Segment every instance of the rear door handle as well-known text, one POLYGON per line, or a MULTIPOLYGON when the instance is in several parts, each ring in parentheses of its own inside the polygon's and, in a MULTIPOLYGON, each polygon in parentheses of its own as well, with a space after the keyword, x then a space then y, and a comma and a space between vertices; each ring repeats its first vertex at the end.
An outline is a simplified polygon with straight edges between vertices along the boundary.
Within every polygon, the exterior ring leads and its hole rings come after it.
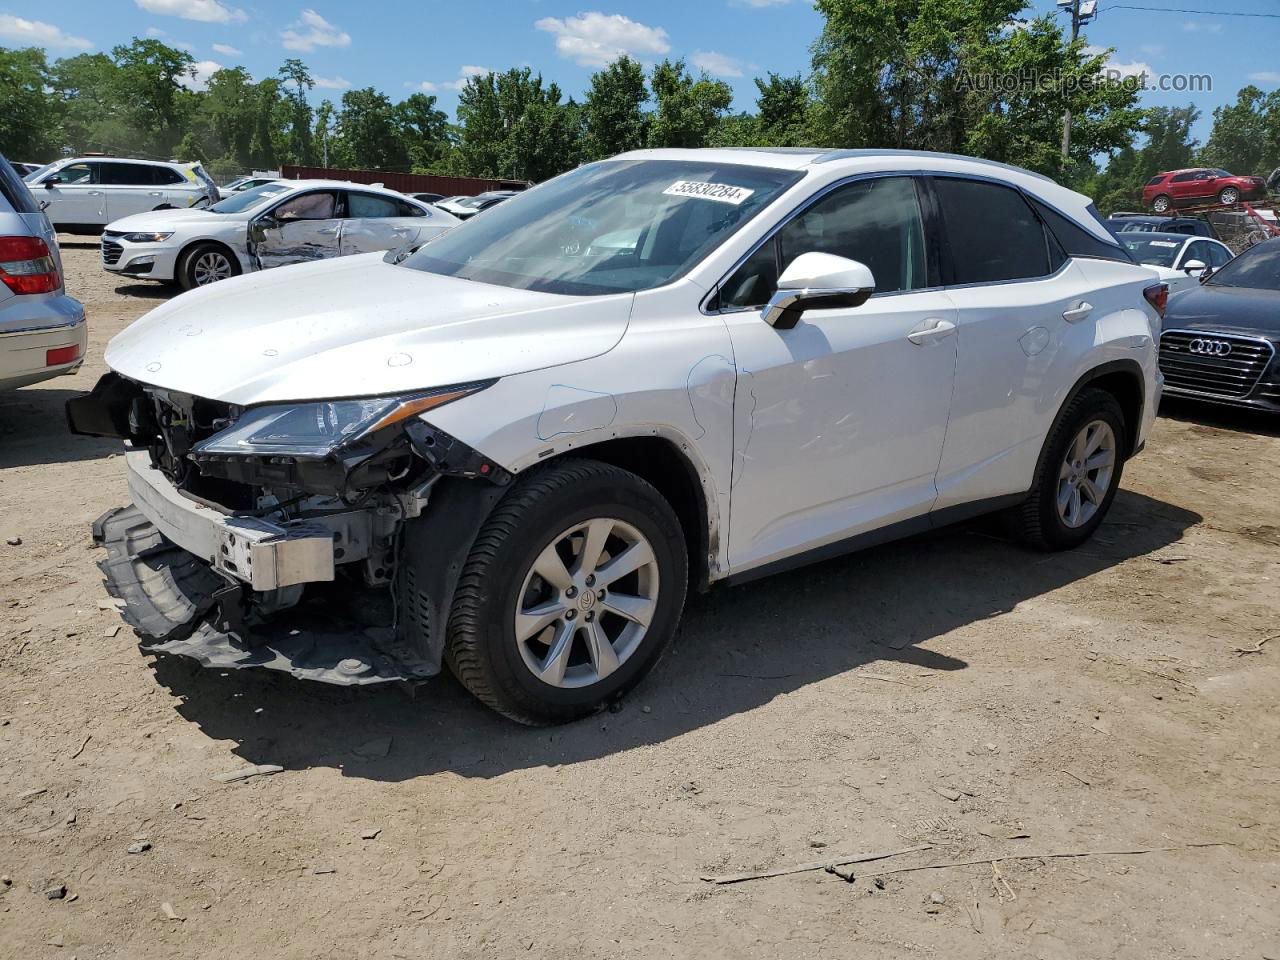
POLYGON ((1070 323, 1077 323, 1087 318, 1092 312, 1093 306, 1086 301, 1082 301, 1078 306, 1069 309, 1063 312, 1063 319, 1070 323))
POLYGON ((939 318, 928 318, 907 334, 907 339, 914 344, 922 345, 942 339, 950 335, 955 329, 955 324, 947 320, 939 318))

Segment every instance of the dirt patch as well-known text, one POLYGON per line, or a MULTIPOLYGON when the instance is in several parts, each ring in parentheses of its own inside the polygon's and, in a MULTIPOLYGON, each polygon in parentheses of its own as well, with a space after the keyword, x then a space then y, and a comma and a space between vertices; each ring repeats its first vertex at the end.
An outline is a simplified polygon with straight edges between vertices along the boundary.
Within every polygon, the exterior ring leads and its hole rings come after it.
POLYGON ((61 403, 96 382, 106 339, 158 302, 162 287, 123 287, 99 270, 93 245, 72 240, 65 249, 70 285, 90 311, 90 360, 79 375, 0 396, 0 874, 0 956, 105 958, 306 957, 808 957, 838 952, 873 957, 1260 957, 1277 948, 1280 640, 1241 655, 1277 627, 1280 440, 1267 421, 1186 407, 1159 421, 1145 453, 1129 465, 1113 514, 1091 543, 1067 555, 1028 554, 975 526, 890 546, 693 600, 673 651, 619 711, 556 730, 519 729, 484 710, 445 677, 412 700, 392 690, 348 691, 244 672, 226 674, 144 657, 105 600, 88 523, 127 498, 116 445, 66 434, 61 403), (852 884, 821 871, 718 888, 698 877, 920 844, 934 849, 852 867, 852 884), (989 864, 872 877, 885 868, 1028 852, 1175 846, 1208 840, 1230 844, 1121 857, 1003 861, 998 884, 989 864), (226 784, 213 779, 253 763, 284 768, 226 784))

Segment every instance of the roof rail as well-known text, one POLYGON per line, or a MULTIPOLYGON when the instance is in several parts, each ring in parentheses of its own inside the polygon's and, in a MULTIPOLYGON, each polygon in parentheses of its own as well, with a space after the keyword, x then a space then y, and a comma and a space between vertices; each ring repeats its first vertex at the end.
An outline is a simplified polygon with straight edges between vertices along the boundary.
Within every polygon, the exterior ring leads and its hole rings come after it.
POLYGON ((1024 168, 1009 164, 960 154, 926 151, 895 149, 858 148, 835 150, 822 154, 814 159, 813 163, 823 163, 841 160, 877 157, 912 157, 960 160, 997 168, 1026 175, 1052 183, 1052 178, 1024 168))

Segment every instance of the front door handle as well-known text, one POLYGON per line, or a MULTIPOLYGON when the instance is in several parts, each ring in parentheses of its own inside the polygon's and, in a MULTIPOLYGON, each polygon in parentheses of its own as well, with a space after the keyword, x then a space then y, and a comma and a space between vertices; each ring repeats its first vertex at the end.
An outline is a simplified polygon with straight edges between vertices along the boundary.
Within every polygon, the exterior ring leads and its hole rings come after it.
POLYGON ((922 345, 942 339, 950 335, 955 329, 955 324, 947 320, 939 318, 928 318, 908 333, 907 339, 914 344, 922 345))
POLYGON ((1087 318, 1092 312, 1093 306, 1086 301, 1082 301, 1080 304, 1063 312, 1063 319, 1070 323, 1077 323, 1087 318))
POLYGON ((88 190, 86 195, 91 196, 103 196, 105 192, 98 190, 93 190, 89 191, 88 190))

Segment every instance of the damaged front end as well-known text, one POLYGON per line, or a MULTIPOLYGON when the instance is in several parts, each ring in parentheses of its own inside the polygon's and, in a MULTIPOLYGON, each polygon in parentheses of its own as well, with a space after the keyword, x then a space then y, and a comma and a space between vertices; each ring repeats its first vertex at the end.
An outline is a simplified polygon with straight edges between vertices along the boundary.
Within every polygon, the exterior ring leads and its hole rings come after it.
POLYGON ((123 614, 149 652, 186 655, 214 668, 264 667, 319 681, 346 684, 425 679, 439 673, 448 611, 461 567, 480 524, 513 478, 506 470, 420 418, 426 411, 485 389, 492 381, 462 384, 408 395, 260 405, 245 408, 146 385, 108 372, 90 394, 67 402, 68 421, 73 433, 123 438, 132 505, 110 511, 94 524, 94 539, 108 551, 100 565, 110 594, 123 604, 123 614))

